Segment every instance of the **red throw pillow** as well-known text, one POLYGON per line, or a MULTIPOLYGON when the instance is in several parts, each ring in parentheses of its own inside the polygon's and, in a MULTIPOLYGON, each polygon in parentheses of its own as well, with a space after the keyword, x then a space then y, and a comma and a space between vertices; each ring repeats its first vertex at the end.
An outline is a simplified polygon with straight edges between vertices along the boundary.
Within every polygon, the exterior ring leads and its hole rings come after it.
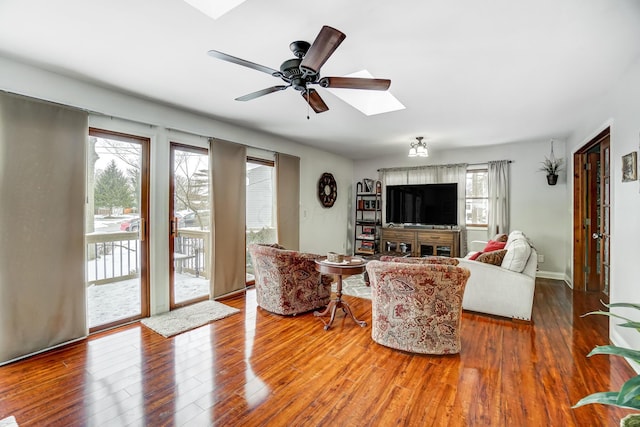
POLYGON ((477 252, 473 253, 471 256, 470 255, 468 259, 471 260, 475 260, 484 252, 477 252))
POLYGON ((506 242, 498 242, 493 240, 489 240, 489 241, 483 250, 483 253, 495 251, 504 249, 506 242))

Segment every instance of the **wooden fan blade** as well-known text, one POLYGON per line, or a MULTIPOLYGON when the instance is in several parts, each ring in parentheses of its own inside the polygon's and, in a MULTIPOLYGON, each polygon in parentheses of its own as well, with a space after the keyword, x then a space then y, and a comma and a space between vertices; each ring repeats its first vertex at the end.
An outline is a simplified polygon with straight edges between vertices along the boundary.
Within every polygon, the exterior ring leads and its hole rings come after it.
POLYGON ((347 36, 340 31, 328 26, 323 26, 320 32, 307 52, 300 65, 300 69, 306 74, 317 74, 322 66, 347 36))
POLYGON ((319 80, 320 87, 331 88, 363 89, 368 90, 386 90, 390 87, 391 81, 388 79, 355 78, 344 77, 325 77, 319 80))
POLYGON ((315 89, 308 89, 308 96, 306 91, 300 92, 303 97, 309 104, 313 110, 317 113, 328 111, 329 109, 318 93, 315 89))
POLYGON ((248 101, 268 94, 279 91, 284 90, 290 86, 284 85, 278 85, 258 91, 239 97, 234 100, 239 101, 248 101))
POLYGON ((269 74, 276 77, 281 77, 281 72, 277 70, 239 58, 214 50, 209 50, 207 54, 213 57, 219 59, 239 65, 243 66, 259 71, 269 74))

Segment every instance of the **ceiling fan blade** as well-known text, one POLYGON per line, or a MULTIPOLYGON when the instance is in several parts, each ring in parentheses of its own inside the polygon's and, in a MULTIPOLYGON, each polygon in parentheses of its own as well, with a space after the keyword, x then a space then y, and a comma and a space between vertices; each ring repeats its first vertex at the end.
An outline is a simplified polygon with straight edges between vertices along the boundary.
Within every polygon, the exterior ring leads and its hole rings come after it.
POLYGON ((323 26, 320 32, 307 52, 300 65, 300 69, 306 74, 317 74, 322 66, 347 36, 340 31, 328 26, 323 26))
POLYGON ((390 87, 391 81, 387 79, 357 78, 345 77, 325 77, 320 79, 319 83, 321 87, 330 88, 362 89, 371 90, 386 90, 390 87))
POLYGON ((300 93, 303 97, 315 112, 318 113, 324 112, 329 110, 328 106, 327 106, 318 93, 315 89, 309 89, 300 93))
POLYGON ((284 90, 290 86, 284 85, 277 85, 279 86, 274 86, 242 96, 235 99, 237 101, 248 101, 268 94, 279 91, 284 90))
POLYGON ((219 59, 239 65, 243 66, 259 71, 269 74, 276 77, 281 77, 281 72, 277 70, 239 58, 214 50, 209 50, 207 54, 213 57, 219 59))

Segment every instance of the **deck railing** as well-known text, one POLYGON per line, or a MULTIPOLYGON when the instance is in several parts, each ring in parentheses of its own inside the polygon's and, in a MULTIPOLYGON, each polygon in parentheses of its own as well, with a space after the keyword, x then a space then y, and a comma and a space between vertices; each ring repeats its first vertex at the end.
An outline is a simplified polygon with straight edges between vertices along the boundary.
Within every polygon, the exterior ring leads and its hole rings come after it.
MULTIPOLYGON (((88 256, 87 265, 87 285, 97 285, 122 281, 138 277, 141 268, 138 254, 140 250, 139 232, 135 231, 127 232, 92 233, 85 235, 88 256)), ((176 272, 193 274, 197 277, 208 278, 210 274, 208 250, 210 239, 210 232, 206 230, 200 230, 180 229, 176 238, 174 256, 176 272)))

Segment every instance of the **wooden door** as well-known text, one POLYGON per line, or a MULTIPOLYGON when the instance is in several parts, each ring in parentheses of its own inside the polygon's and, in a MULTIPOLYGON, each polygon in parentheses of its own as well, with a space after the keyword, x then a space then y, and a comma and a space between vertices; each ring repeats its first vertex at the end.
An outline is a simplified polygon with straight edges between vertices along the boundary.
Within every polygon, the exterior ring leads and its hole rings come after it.
POLYGON ((587 291, 602 292, 604 300, 608 299, 609 289, 609 251, 610 243, 609 228, 611 211, 610 190, 610 168, 609 129, 608 128, 575 153, 574 160, 574 288, 587 291))

